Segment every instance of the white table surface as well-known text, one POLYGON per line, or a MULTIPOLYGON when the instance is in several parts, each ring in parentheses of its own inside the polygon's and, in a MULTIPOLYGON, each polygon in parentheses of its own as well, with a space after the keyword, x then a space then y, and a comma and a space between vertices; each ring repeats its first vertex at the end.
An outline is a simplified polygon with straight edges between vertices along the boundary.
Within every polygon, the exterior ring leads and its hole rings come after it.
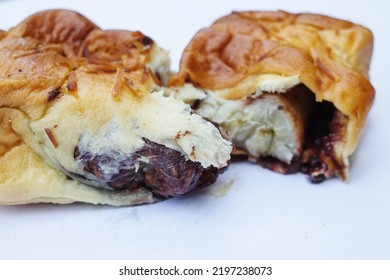
POLYGON ((155 0, 125 1, 110 0, 106 1, 15 1, 0 1, 0 29, 8 29, 33 12, 49 8, 66 8, 79 11, 91 19, 102 28, 140 30, 154 39, 163 47, 171 51, 173 69, 177 69, 182 50, 196 31, 233 10, 270 10, 281 9, 293 12, 311 12, 327 14, 360 23, 372 29, 375 37, 375 48, 370 75, 377 92, 376 100, 368 119, 366 129, 356 154, 352 157, 350 180, 346 183, 333 179, 319 185, 310 184, 304 175, 283 176, 249 163, 233 164, 212 188, 182 197, 151 205, 120 208, 80 204, 64 205, 54 205, 0 206, 0 259, 390 259, 390 156, 389 107, 390 103, 389 38, 390 18, 387 1, 269 1, 264 0, 216 1, 159 1, 155 0))

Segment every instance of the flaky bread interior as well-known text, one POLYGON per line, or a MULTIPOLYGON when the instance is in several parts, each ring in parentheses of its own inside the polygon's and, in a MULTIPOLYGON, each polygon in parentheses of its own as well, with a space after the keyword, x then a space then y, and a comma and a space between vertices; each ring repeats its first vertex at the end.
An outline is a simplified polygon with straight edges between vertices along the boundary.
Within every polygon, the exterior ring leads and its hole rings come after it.
POLYGON ((0 44, 0 204, 19 204, 43 202, 68 203, 76 201, 116 205, 130 205, 154 202, 163 198, 184 193, 192 188, 180 189, 182 183, 192 187, 200 180, 199 185, 205 186, 213 182, 218 170, 226 166, 230 157, 231 145, 221 135, 215 126, 198 115, 192 113, 189 105, 165 95, 160 85, 169 73, 169 60, 166 52, 160 48, 148 37, 139 32, 102 30, 81 15, 71 11, 61 10, 49 10, 33 15, 5 34, 0 44), (158 189, 164 184, 169 187, 169 183, 176 184, 178 189, 158 189), (164 172, 171 172, 168 183, 164 172), (192 167, 182 172, 177 171, 186 167, 192 167), (148 181, 148 186, 137 182, 148 181), (166 167, 162 164, 161 159, 166 160, 166 167), (181 164, 176 171, 174 164, 181 164))
MULTIPOLYGON (((375 91, 368 78, 368 72, 373 46, 373 36, 370 30, 364 27, 350 22, 316 14, 293 14, 282 11, 275 12, 235 12, 219 19, 209 27, 198 32, 183 52, 179 73, 172 78, 169 84, 177 90, 190 83, 198 89, 206 92, 205 103, 196 101, 196 106, 202 111, 202 104, 210 104, 210 95, 221 100, 245 102, 245 100, 261 93, 288 96, 289 90, 300 84, 306 87, 314 96, 317 106, 335 106, 333 118, 328 127, 331 147, 327 153, 331 154, 336 174, 345 180, 348 176, 348 157, 355 151, 364 127, 365 121, 374 99, 375 91)), ((312 114, 308 118, 308 122, 321 116, 312 114)), ((302 153, 299 157, 306 157, 302 153)))

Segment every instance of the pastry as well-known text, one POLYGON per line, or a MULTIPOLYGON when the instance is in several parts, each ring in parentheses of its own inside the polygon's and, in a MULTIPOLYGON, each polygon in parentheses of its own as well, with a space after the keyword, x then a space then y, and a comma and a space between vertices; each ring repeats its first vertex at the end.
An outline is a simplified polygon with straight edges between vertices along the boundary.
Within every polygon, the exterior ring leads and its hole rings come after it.
POLYGON ((155 202, 165 198, 181 195, 194 189, 211 185, 226 167, 230 158, 231 144, 223 138, 215 125, 196 114, 192 113, 190 106, 179 100, 165 96, 161 83, 169 77, 169 61, 167 52, 159 47, 152 39, 139 32, 116 30, 102 30, 80 14, 65 10, 48 10, 33 15, 3 34, 0 43, 0 204, 20 204, 44 202, 59 203, 85 202, 94 204, 131 205, 155 202))
POLYGON ((171 79, 170 84, 174 95, 192 105, 196 112, 220 125, 234 144, 233 154, 244 156, 272 170, 283 173, 291 173, 300 172, 308 174, 311 182, 321 182, 334 175, 346 181, 349 171, 349 157, 356 149, 365 124, 366 118, 374 99, 375 91, 368 78, 369 67, 373 46, 373 35, 369 29, 351 22, 322 15, 304 13, 294 14, 282 11, 274 12, 235 12, 219 19, 210 26, 199 31, 184 50, 181 60, 179 72, 171 79))

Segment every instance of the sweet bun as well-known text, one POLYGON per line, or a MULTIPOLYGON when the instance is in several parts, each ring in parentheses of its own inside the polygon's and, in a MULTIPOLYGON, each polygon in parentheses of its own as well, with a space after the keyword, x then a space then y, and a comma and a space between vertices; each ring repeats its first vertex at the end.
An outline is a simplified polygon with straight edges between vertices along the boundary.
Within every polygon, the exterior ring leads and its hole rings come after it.
POLYGON ((192 113, 190 106, 167 95, 161 85, 169 73, 169 59, 166 51, 162 49, 150 38, 139 32, 102 30, 80 14, 65 10, 48 10, 33 15, 3 34, 0 41, 0 204, 19 204, 45 202, 60 203, 82 202, 117 205, 131 205, 154 202, 165 198, 183 194, 194 189, 210 185, 226 167, 230 158, 231 144, 222 137, 217 127, 200 116, 192 113))
POLYGON ((349 165, 348 158, 356 149, 369 111, 374 99, 375 91, 368 78, 368 74, 373 46, 373 35, 369 29, 351 22, 317 14, 294 14, 282 11, 274 12, 235 12, 219 19, 210 26, 199 31, 184 50, 181 60, 179 72, 171 79, 170 83, 177 97, 191 103, 198 113, 220 124, 230 136, 235 146, 235 154, 247 154, 250 159, 276 171, 284 173, 299 172, 308 173, 312 182, 319 182, 334 175, 347 180, 349 165))

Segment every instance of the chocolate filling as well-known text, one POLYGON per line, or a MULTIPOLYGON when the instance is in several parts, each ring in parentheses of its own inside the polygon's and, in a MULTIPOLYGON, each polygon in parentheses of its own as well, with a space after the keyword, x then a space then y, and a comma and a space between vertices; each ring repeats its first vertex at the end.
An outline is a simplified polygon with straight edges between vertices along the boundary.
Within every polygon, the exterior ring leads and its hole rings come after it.
POLYGON ((145 145, 135 153, 125 156, 121 155, 119 151, 114 151, 107 155, 94 155, 89 151, 81 150, 79 146, 75 147, 74 156, 75 160, 79 162, 87 176, 79 174, 69 174, 73 179, 85 181, 90 181, 92 185, 99 185, 112 190, 131 190, 142 187, 150 189, 156 196, 166 198, 181 195, 190 191, 196 188, 202 188, 214 183, 218 175, 221 171, 214 167, 203 168, 200 163, 189 161, 179 152, 144 138, 145 145), (118 168, 105 168, 108 166, 115 166, 118 168))
POLYGON ((313 104, 314 107, 312 115, 309 120, 308 127, 306 131, 304 150, 301 156, 300 163, 300 172, 308 174, 311 182, 315 183, 319 183, 331 177, 336 176, 345 177, 344 170, 344 164, 341 159, 338 159, 334 149, 334 145, 339 142, 342 142, 345 133, 346 123, 348 122, 348 118, 335 108, 333 104, 324 100, 323 102, 317 102, 313 104))
MULTIPOLYGON (((290 163, 285 163, 274 157, 270 156, 261 156, 255 159, 249 155, 249 159, 258 163, 264 167, 283 174, 288 174, 300 172, 309 175, 309 180, 313 183, 319 183, 331 177, 336 176, 345 177, 344 171, 344 164, 341 159, 338 159, 333 147, 337 143, 342 142, 342 138, 345 133, 345 129, 348 118, 335 108, 333 104, 327 101, 317 102, 314 99, 314 94, 305 86, 301 84, 282 94, 287 95, 295 94, 294 98, 298 97, 296 104, 304 105, 303 111, 307 114, 305 124, 304 142, 301 153, 294 156, 290 163), (303 104, 301 100, 312 100, 303 104)), ((249 98, 248 102, 252 101, 249 98)))

